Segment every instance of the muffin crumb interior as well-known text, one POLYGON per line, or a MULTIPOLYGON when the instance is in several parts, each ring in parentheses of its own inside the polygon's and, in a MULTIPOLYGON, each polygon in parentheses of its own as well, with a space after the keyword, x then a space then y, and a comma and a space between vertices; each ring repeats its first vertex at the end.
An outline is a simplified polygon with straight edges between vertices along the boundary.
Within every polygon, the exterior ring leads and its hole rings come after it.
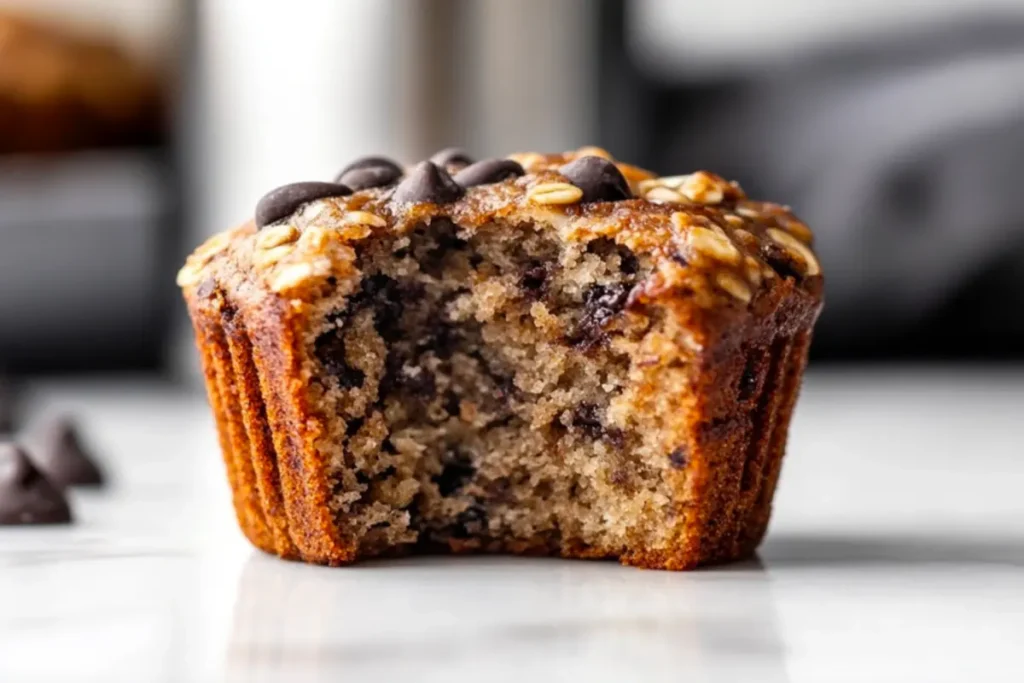
POLYGON ((629 294, 652 273, 649 259, 601 236, 588 242, 565 242, 531 224, 489 224, 467 231, 449 219, 434 218, 401 235, 388 233, 362 240, 356 252, 360 283, 350 295, 328 294, 317 303, 321 325, 307 331, 305 368, 324 431, 317 444, 332 487, 331 504, 340 532, 359 545, 360 555, 375 555, 404 550, 502 550, 549 553, 567 548, 596 555, 616 555, 639 543, 650 550, 668 546, 676 513, 666 472, 673 469, 673 445, 660 443, 663 422, 678 406, 649 406, 634 412, 630 407, 654 395, 681 395, 689 376, 682 360, 660 369, 657 390, 638 381, 631 359, 662 323, 657 314, 631 309, 629 294))

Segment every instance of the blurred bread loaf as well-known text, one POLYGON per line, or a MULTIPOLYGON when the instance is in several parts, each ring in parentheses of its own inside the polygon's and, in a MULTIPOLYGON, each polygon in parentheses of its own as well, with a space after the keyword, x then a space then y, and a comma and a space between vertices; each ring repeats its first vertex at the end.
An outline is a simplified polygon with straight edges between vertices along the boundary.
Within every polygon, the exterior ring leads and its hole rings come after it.
POLYGON ((113 43, 58 24, 0 10, 0 154, 54 152, 84 149, 148 145, 159 141, 162 127, 162 95, 159 77, 113 43))

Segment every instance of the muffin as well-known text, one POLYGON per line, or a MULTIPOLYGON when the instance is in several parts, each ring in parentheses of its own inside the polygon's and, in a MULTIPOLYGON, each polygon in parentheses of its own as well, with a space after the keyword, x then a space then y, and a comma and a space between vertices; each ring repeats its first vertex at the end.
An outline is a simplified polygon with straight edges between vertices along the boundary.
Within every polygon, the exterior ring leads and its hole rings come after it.
POLYGON ((606 151, 592 147, 563 154, 521 154, 474 163, 463 151, 446 150, 407 170, 385 157, 366 157, 345 167, 334 182, 305 182, 278 188, 259 201, 252 221, 211 238, 190 256, 178 276, 191 315, 240 527, 254 546, 283 557, 330 565, 411 552, 489 552, 617 559, 628 565, 677 570, 750 556, 765 532, 814 323, 821 309, 823 283, 810 232, 785 206, 748 199, 737 185, 706 171, 664 178, 611 159, 606 151))

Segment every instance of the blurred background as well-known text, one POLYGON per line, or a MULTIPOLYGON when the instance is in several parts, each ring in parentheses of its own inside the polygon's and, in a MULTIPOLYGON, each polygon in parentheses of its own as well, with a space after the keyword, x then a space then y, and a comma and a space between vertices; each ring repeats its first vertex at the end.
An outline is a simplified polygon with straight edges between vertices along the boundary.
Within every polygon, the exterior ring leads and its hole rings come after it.
POLYGON ((285 3, 214 0, 0 0, 0 365, 9 376, 101 370, 196 373, 187 321, 174 284, 174 270, 203 236, 242 222, 264 191, 288 181, 331 177, 348 159, 374 152, 412 161, 455 143, 481 156, 599 144, 618 157, 667 174, 707 168, 739 181, 752 196, 787 203, 814 228, 827 280, 827 303, 813 350, 816 362, 908 361, 1018 361, 1024 357, 1024 187, 1024 4, 1018 0, 788 0, 715 3, 668 0, 295 0, 285 3))

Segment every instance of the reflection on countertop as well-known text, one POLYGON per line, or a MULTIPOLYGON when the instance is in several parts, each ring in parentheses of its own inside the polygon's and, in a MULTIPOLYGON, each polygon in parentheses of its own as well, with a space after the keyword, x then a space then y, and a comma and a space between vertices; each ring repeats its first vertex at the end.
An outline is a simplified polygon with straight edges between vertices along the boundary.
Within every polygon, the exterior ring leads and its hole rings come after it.
POLYGON ((1024 478, 1024 374, 879 373, 812 375, 800 403, 771 531, 758 560, 685 574, 642 571, 606 563, 504 557, 410 558, 334 569, 284 562, 252 550, 235 529, 210 419, 200 396, 145 382, 38 386, 28 403, 78 412, 97 452, 106 454, 114 485, 106 492, 75 492, 72 500, 79 521, 74 527, 0 529, 0 681, 166 681, 510 680, 914 681, 1021 681, 1024 668, 1017 653, 1024 631, 1024 501, 1017 493, 1024 478))

